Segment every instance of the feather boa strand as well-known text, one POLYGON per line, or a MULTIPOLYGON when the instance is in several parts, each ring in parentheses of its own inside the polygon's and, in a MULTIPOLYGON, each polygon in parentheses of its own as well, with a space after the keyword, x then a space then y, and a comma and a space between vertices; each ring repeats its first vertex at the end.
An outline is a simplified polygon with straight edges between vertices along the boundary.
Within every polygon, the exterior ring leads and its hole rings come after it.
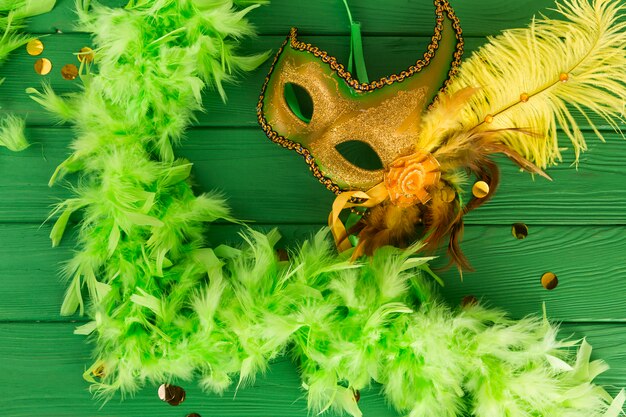
POLYGON ((222 92, 222 83, 231 79, 236 72, 249 70, 264 61, 265 54, 247 57, 236 55, 236 40, 253 32, 244 15, 257 5, 237 11, 228 0, 211 3, 212 8, 197 0, 160 0, 155 2, 137 1, 123 9, 109 8, 96 3, 89 9, 86 2, 79 2, 80 29, 93 32, 98 73, 83 76, 84 86, 81 92, 59 97, 47 86, 41 91, 30 89, 31 97, 56 115, 61 121, 73 123, 77 137, 71 145, 74 152, 58 167, 51 180, 51 184, 74 172, 81 173, 74 197, 59 204, 50 216, 60 215, 51 232, 53 246, 59 243, 72 213, 82 209, 83 215, 78 239, 80 250, 65 267, 64 274, 70 283, 62 308, 62 315, 85 311, 81 291, 85 286, 95 304, 106 299, 111 309, 107 314, 133 316, 133 311, 114 310, 115 300, 124 299, 140 287, 147 291, 179 281, 178 287, 189 292, 198 276, 188 269, 188 252, 203 244, 204 222, 229 217, 227 208, 209 195, 195 196, 187 181, 193 164, 174 157, 173 149, 194 117, 193 112, 202 108, 201 92, 208 85, 222 92))
POLYGON ((207 248, 194 250, 196 272, 205 272, 208 278, 196 288, 185 310, 178 294, 165 290, 149 293, 140 289, 116 308, 142 314, 144 322, 129 338, 118 335, 136 324, 97 312, 94 322, 85 325, 86 332, 96 329, 97 360, 93 366, 105 369, 105 376, 93 386, 105 394, 116 388, 130 393, 148 381, 157 383, 175 378, 198 378, 205 389, 220 394, 236 381, 238 388, 252 383, 259 374, 267 370, 271 360, 289 354, 299 366, 310 409, 314 414, 329 410, 362 416, 353 393, 378 382, 388 402, 403 415, 452 417, 470 414, 479 417, 547 415, 552 416, 618 416, 623 404, 623 392, 614 400, 591 380, 608 368, 601 360, 590 361, 591 347, 584 341, 557 341, 557 328, 546 321, 531 317, 516 321, 507 318, 503 312, 474 304, 455 311, 439 302, 426 266, 429 258, 413 258, 416 247, 405 250, 382 247, 367 261, 351 263, 347 253, 338 256, 324 229, 291 254, 292 262, 280 261, 273 246, 281 238, 275 230, 267 234, 251 231, 242 235, 246 245, 240 248, 222 246, 212 250, 207 248))

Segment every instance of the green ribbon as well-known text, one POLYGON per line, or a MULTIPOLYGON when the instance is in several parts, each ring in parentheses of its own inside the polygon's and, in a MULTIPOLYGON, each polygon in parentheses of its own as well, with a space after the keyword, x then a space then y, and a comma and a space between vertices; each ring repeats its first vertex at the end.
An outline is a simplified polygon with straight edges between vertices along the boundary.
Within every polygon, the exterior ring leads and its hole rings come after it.
POLYGON ((348 5, 347 0, 343 0, 345 6, 350 20, 350 30, 351 34, 350 49, 350 55, 348 63, 348 71, 351 72, 354 67, 355 69, 356 78, 363 83, 369 83, 364 57, 363 51, 361 29, 360 23, 354 21, 348 5))
MULTIPOLYGON (((363 215, 364 214, 359 214, 352 212, 351 212, 348 217, 345 224, 346 228, 346 230, 349 230, 354 226, 362 219, 363 215)), ((349 235, 348 238, 351 244, 355 247, 358 245, 359 238, 355 235, 349 235)))
MULTIPOLYGON (((350 46, 350 54, 348 64, 348 70, 351 74, 354 67, 356 78, 362 83, 369 83, 364 57, 363 50, 361 30, 361 26, 359 22, 354 21, 348 5, 347 0, 343 0, 350 22, 350 31, 351 35, 350 46)), ((304 115, 300 102, 296 93, 291 85, 285 85, 284 96, 290 108, 298 118, 308 123, 311 119, 304 115)))

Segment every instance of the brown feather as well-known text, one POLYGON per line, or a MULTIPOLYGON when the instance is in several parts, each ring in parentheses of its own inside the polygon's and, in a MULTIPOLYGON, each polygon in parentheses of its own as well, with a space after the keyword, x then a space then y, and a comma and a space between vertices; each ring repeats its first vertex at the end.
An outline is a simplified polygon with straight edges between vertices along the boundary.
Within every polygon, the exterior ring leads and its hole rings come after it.
POLYGON ((493 197, 499 185, 500 179, 500 172, 498 166, 492 161, 486 157, 481 160, 475 161, 469 167, 479 180, 485 181, 489 186, 488 194, 482 198, 472 197, 462 210, 460 210, 456 218, 452 223, 450 240, 448 248, 448 253, 450 257, 450 262, 455 264, 460 268, 472 270, 469 263, 462 252, 459 244, 462 238, 464 227, 463 220, 463 216, 486 203, 493 197))
POLYGON ((439 245, 444 237, 448 234, 459 211, 460 211, 458 196, 451 202, 444 201, 440 192, 435 192, 431 201, 425 206, 423 222, 425 229, 425 239, 426 247, 432 250, 436 249, 439 245))
POLYGON ((462 277, 463 270, 472 271, 474 270, 466 257, 460 248, 460 244, 464 231, 464 223, 462 217, 458 222, 454 224, 450 232, 450 237, 447 252, 450 258, 450 261, 448 265, 455 264, 459 270, 462 277))
POLYGON ((537 174, 551 181, 553 179, 549 176, 541 169, 531 162, 524 158, 517 152, 510 148, 504 144, 500 143, 493 143, 487 146, 487 153, 491 154, 496 153, 502 153, 514 162, 521 168, 531 173, 537 174))
POLYGON ((361 220, 362 228, 358 235, 359 241, 359 246, 362 246, 365 253, 371 255, 377 248, 388 245, 392 245, 398 247, 406 247, 413 243, 417 236, 417 227, 421 222, 421 211, 418 205, 406 208, 401 208, 394 205, 388 201, 380 205, 372 208, 367 215, 361 220))

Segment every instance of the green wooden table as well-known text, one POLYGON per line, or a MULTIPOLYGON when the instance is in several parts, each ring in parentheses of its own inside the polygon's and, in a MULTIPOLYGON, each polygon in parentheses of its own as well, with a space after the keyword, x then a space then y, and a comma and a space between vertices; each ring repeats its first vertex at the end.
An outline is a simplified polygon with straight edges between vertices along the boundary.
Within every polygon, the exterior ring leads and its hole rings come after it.
MULTIPOLYGON (((15 52, 0 73, 7 80, 0 88, 0 111, 27 115, 30 149, 16 155, 0 148, 0 416, 185 416, 193 411, 203 416, 307 416, 306 405, 294 366, 287 360, 278 361, 254 386, 219 397, 202 393, 192 381, 181 383, 187 391, 187 400, 176 408, 159 401, 155 386, 149 386, 132 398, 116 398, 103 406, 92 398, 81 375, 90 358, 90 347, 83 337, 72 335, 73 329, 86 319, 58 315, 65 285, 58 277, 59 265, 70 257, 74 244, 71 237, 64 240, 60 248, 52 249, 48 239, 51 223, 43 224, 52 203, 70 194, 65 187, 47 188, 47 182, 57 164, 66 157, 72 134, 68 127, 59 125, 25 95, 24 90, 49 81, 58 92, 78 89, 78 82, 64 80, 59 71, 66 63, 78 63, 73 53, 90 44, 89 35, 73 32, 73 0, 59 0, 53 12, 32 20, 26 30, 40 34, 46 48, 42 56, 52 60, 54 70, 44 78, 33 71, 34 58, 24 48, 15 52)), ((574 155, 566 151, 563 164, 548 171, 555 181, 551 183, 518 171, 509 161, 500 160, 504 181, 494 200, 467 217, 467 229, 463 247, 477 272, 465 274, 463 282, 453 269, 443 273, 447 285, 442 293, 451 304, 458 304, 465 295, 473 295, 489 305, 505 308, 515 317, 541 312, 544 302, 550 318, 562 322, 561 337, 587 337, 594 347, 594 356, 605 359, 612 369, 598 379, 615 394, 626 382, 626 141, 603 125, 608 143, 600 143, 589 135, 590 147, 577 169, 570 166, 574 155), (559 286, 550 292, 542 287, 539 277, 549 270, 558 275, 559 286), (518 221, 529 226, 528 238, 518 241, 511 233, 511 225, 518 221)), ((220 189, 226 193, 237 217, 255 221, 259 228, 280 227, 287 245, 303 238, 324 223, 333 197, 309 174, 301 158, 272 144, 256 125, 255 106, 268 64, 227 90, 229 101, 226 106, 211 92, 206 92, 204 112, 178 152, 195 163, 195 180, 201 190, 220 189)), ((398 71, 414 62, 422 53, 431 36, 433 7, 429 0, 354 0, 353 16, 363 24, 365 52, 370 74, 375 77, 398 71)), ((249 52, 278 48, 291 25, 299 26, 302 36, 346 62, 349 42, 347 18, 340 0, 272 0, 272 4, 252 13, 261 36, 244 44, 249 52)), ((453 4, 462 23, 469 52, 502 29, 526 25, 534 14, 552 6, 551 0, 454 0, 453 4)), ((374 387, 362 394, 361 405, 367 417, 393 416, 374 387)), ((235 238, 234 226, 214 225, 210 238, 213 243, 235 238)))

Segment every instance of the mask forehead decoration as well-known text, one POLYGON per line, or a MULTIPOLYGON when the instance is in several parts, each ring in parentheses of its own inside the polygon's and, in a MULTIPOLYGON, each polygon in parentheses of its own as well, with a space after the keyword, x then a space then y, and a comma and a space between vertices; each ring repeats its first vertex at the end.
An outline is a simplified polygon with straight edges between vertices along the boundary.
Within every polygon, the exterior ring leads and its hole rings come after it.
POLYGON ((435 3, 435 32, 424 56, 405 71, 367 83, 357 79, 325 51, 298 39, 297 31, 294 27, 277 54, 266 80, 257 109, 260 124, 271 140, 302 155, 314 174, 327 188, 336 193, 347 190, 367 190, 382 181, 386 170, 397 158, 413 153, 422 115, 459 65, 463 47, 459 22, 447 1, 441 0, 435 3), (348 160, 339 149, 356 141, 373 151, 374 165, 367 167, 359 166, 348 160), (293 94, 294 86, 309 97, 312 108, 309 115, 303 114, 293 94))

